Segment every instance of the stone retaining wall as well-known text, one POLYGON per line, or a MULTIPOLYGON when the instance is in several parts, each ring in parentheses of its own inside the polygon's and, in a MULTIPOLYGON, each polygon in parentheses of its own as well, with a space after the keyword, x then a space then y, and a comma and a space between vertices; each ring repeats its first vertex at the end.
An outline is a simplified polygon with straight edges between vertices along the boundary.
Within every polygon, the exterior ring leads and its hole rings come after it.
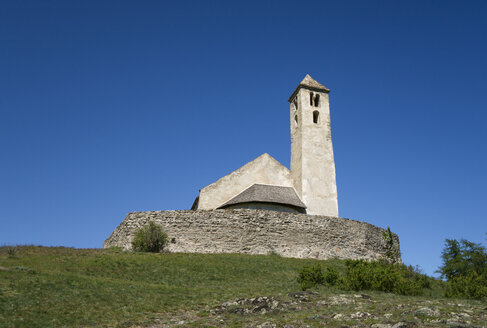
MULTIPOLYGON (((103 247, 119 246, 127 250, 131 248, 131 242, 136 230, 145 225, 151 220, 163 226, 171 241, 168 246, 169 252, 265 254, 276 253, 285 257, 327 259, 332 258, 373 260, 385 257, 386 245, 382 233, 384 229, 362 222, 340 218, 261 210, 237 209, 233 210, 165 211, 131 212, 104 243, 103 247)), ((394 234, 395 246, 399 248, 399 238, 394 234)))

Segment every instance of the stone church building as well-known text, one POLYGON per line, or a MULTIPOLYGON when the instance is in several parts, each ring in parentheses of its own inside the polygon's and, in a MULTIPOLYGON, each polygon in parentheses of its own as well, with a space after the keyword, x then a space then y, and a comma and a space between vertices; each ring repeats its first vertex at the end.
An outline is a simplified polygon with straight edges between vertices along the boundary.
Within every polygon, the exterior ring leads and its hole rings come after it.
POLYGON ((202 189, 191 210, 237 209, 238 208, 271 210, 285 212, 293 212, 334 217, 338 217, 337 191, 330 122, 329 95, 330 90, 306 74, 289 98, 290 108, 291 154, 291 166, 290 170, 266 153, 202 189))
MULTIPOLYGON (((128 250, 132 248, 131 243, 136 232, 150 222, 160 225, 167 233, 171 241, 166 248, 168 252, 214 253, 277 254, 284 257, 326 259, 334 258, 375 260, 387 258, 391 249, 383 237, 388 231, 365 222, 338 217, 337 191, 334 160, 330 126, 329 89, 307 75, 290 96, 291 168, 286 168, 268 154, 264 154, 201 190, 190 210, 130 212, 103 244, 104 249, 115 246, 128 250)), ((393 234, 393 246, 400 262, 399 237, 393 234)))

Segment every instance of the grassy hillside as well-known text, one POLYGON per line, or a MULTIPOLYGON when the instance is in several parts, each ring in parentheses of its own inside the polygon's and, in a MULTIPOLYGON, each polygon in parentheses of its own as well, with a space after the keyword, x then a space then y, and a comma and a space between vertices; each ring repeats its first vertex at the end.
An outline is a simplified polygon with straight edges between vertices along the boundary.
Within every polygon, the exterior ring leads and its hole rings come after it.
MULTIPOLYGON (((472 301, 455 301, 439 298, 440 290, 428 291, 429 296, 409 297, 373 292, 362 297, 353 293, 323 288, 303 293, 296 281, 296 271, 305 265, 313 265, 324 261, 292 259, 275 256, 254 256, 237 254, 215 255, 191 254, 146 254, 94 249, 88 250, 64 248, 32 247, 16 247, 14 251, 4 247, 0 249, 0 327, 121 326, 127 327, 150 324, 162 327, 171 326, 250 326, 265 323, 281 325, 288 323, 313 326, 340 326, 356 319, 367 325, 380 322, 406 320, 410 323, 440 325, 447 324, 447 320, 463 319, 445 315, 450 312, 460 313, 468 307, 471 324, 486 325, 486 303, 472 301), (439 316, 416 313, 422 306, 445 314, 444 323, 428 323, 439 316), (353 318, 355 312, 368 313, 365 318, 353 318), (256 296, 270 296, 270 298, 248 299, 256 296), (238 302, 225 303, 239 298, 247 298, 238 302), (381 316, 372 312, 383 312, 381 316), (333 301, 337 297, 343 301, 333 301)), ((327 262, 342 271, 345 265, 340 260, 327 262)))

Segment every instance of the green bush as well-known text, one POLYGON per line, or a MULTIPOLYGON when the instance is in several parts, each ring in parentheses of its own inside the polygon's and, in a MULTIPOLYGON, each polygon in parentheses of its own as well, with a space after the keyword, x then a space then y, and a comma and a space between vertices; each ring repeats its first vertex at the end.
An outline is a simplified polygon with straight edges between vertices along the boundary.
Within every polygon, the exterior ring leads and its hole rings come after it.
POLYGON ((370 278, 373 273, 369 272, 371 268, 366 261, 358 260, 360 261, 352 260, 346 260, 346 273, 343 281, 345 289, 355 290, 357 291, 371 289, 372 285, 372 282, 370 278))
POLYGON ((423 288, 430 289, 434 288, 432 286, 432 282, 436 280, 433 278, 429 277, 420 270, 419 267, 413 268, 415 267, 409 266, 408 269, 411 274, 411 278, 416 281, 416 283, 420 285, 423 288))
POLYGON ((312 267, 304 267, 298 271, 298 275, 297 280, 303 290, 319 285, 324 283, 324 278, 320 264, 312 267))
POLYGON ((402 264, 393 264, 386 261, 381 261, 367 262, 363 260, 348 260, 346 263, 347 270, 343 279, 344 286, 348 289, 357 291, 364 290, 374 290, 393 293, 403 295, 421 295, 424 289, 430 286, 428 277, 414 270, 414 268, 406 266, 402 264))
POLYGON ((134 237, 132 241, 132 250, 142 252, 160 252, 164 249, 168 242, 168 236, 164 231, 161 226, 155 224, 154 222, 150 221, 149 224, 141 228, 136 232, 134 237))
POLYGON ((422 295, 424 288, 430 288, 430 283, 431 279, 412 267, 401 264, 393 264, 386 260, 370 262, 362 260, 347 260, 345 274, 341 276, 335 267, 329 267, 323 272, 321 266, 309 267, 303 267, 298 273, 298 280, 303 290, 319 285, 336 286, 343 289, 356 291, 369 290, 374 290, 393 293, 403 295, 422 295))
POLYGON ((480 299, 487 298, 487 275, 479 275, 473 271, 465 275, 456 277, 449 280, 446 287, 445 294, 446 297, 462 297, 474 299, 480 299))
POLYGON ((325 283, 330 286, 334 286, 335 285, 339 282, 340 276, 339 272, 334 268, 332 267, 327 267, 325 273, 323 274, 323 278, 325 283))

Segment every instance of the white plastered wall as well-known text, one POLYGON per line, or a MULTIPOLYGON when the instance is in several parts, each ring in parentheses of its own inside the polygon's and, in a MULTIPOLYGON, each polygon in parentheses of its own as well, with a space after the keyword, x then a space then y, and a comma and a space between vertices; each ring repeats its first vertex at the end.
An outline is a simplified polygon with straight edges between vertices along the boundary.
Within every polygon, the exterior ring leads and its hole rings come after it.
POLYGON ((296 191, 307 207, 307 214, 322 215, 338 217, 337 188, 336 184, 335 167, 331 134, 330 114, 328 93, 301 88, 291 103, 291 172, 296 191), (319 107, 310 106, 310 92, 320 95, 319 107), (313 123, 313 111, 319 111, 319 123, 313 123), (295 118, 297 114, 298 120, 297 124, 295 118))
POLYGON ((293 183, 291 178, 290 171, 267 153, 265 153, 252 161, 215 182, 200 190, 198 206, 197 210, 208 210, 215 209, 222 205, 249 187, 254 184, 263 184, 289 187, 293 187, 293 183))

